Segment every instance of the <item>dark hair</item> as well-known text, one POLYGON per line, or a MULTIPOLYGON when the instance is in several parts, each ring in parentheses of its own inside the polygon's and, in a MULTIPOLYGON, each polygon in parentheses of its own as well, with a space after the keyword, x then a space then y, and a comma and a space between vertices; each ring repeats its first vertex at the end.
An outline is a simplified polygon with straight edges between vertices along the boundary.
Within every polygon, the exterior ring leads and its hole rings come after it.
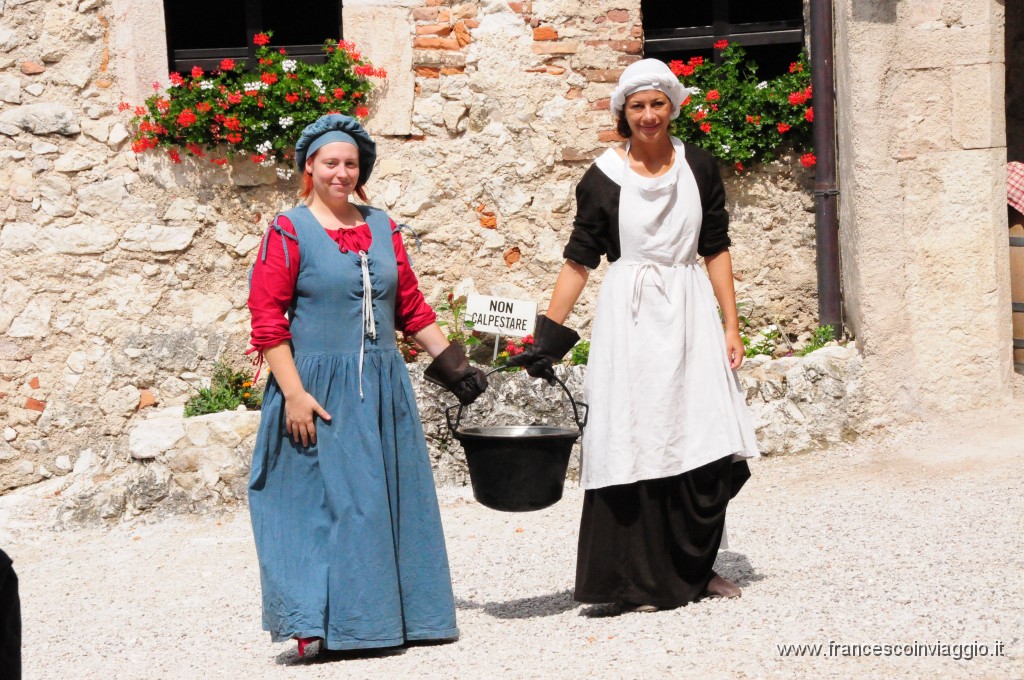
POLYGON ((625 116, 623 112, 620 112, 617 117, 616 130, 619 135, 624 138, 627 139, 631 137, 632 133, 625 116))

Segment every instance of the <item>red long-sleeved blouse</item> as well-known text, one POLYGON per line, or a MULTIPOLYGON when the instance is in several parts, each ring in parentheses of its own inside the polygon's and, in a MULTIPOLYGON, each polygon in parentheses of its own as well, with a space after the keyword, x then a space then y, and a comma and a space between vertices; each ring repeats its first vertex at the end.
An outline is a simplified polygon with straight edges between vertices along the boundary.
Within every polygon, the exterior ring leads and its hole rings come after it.
MULTIPOLYGON (((297 242, 289 239, 288 254, 290 266, 286 266, 283 246, 280 238, 264 238, 253 269, 248 304, 251 315, 251 345, 257 352, 291 339, 289 323, 285 314, 292 300, 298 275, 301 253, 297 242), (266 258, 262 257, 262 247, 267 249, 266 258)), ((419 289, 417 278, 411 268, 401 235, 395 230, 392 238, 398 269, 398 283, 395 312, 395 329, 413 335, 434 322, 437 317, 419 289)), ((352 229, 324 230, 339 246, 341 252, 368 250, 373 240, 369 226, 363 223, 352 229)), ((284 230, 295 235, 294 225, 285 217, 280 216, 277 221, 284 230)), ((392 231, 397 225, 391 220, 392 231)))

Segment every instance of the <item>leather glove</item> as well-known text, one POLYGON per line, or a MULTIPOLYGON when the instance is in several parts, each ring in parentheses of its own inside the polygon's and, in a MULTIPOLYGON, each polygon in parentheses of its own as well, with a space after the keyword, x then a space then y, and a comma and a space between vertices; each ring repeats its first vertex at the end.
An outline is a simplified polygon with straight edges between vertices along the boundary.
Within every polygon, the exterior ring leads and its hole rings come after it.
POLYGON ((464 406, 472 403, 487 387, 487 380, 483 371, 479 368, 471 366, 462 346, 458 342, 453 342, 443 351, 437 355, 425 371, 424 376, 428 381, 441 386, 452 392, 464 406))
POLYGON ((564 357, 580 339, 577 332, 562 325, 542 314, 537 317, 534 334, 534 345, 524 352, 509 359, 507 365, 523 367, 531 377, 545 379, 552 385, 555 379, 553 365, 561 361, 564 357))

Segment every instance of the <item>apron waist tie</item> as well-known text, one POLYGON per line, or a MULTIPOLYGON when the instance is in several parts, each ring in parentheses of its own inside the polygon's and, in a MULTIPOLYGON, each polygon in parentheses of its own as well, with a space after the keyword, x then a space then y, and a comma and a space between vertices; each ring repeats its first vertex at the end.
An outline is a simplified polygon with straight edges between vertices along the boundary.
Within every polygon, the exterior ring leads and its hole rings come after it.
POLYGON ((363 399, 363 386, 362 382, 365 342, 365 338, 368 337, 373 340, 377 340, 377 335, 372 303, 372 285, 369 270, 367 252, 360 250, 359 255, 363 286, 362 309, 362 323, 363 337, 360 342, 359 371, 359 382, 360 398, 363 399))
POLYGON ((668 300, 668 297, 661 268, 666 267, 672 268, 697 265, 697 260, 669 264, 652 262, 624 262, 620 261, 612 264, 613 267, 617 265, 624 266, 634 266, 633 285, 631 305, 632 318, 634 325, 638 318, 642 296, 642 291, 645 280, 650 276, 657 290, 668 300))

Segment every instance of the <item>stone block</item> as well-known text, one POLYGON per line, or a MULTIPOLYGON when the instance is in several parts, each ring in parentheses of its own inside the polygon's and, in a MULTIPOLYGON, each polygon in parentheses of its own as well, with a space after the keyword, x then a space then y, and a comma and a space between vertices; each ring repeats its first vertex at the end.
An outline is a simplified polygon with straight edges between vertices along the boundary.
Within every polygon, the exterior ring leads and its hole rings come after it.
POLYGON ((95 216, 119 209, 123 202, 128 196, 124 177, 116 177, 111 179, 83 186, 78 190, 79 208, 84 213, 95 216))
POLYGON ((71 183, 66 177, 54 174, 49 174, 42 177, 38 185, 40 204, 42 211, 48 215, 66 217, 73 216, 76 212, 76 204, 71 183))
POLYGON ((61 103, 38 103, 22 105, 0 112, 0 124, 14 126, 29 133, 37 135, 58 134, 68 136, 77 135, 80 131, 79 125, 71 111, 61 103))
POLYGON ((20 79, 13 74, 5 75, 0 74, 0 101, 13 104, 21 104, 21 86, 20 79))
MULTIPOLYGON (((78 172, 92 168, 100 164, 100 160, 73 152, 69 152, 59 157, 55 162, 53 167, 57 172, 72 173, 78 172)), ((106 139, 106 133, 102 138, 106 139)))
POLYGON ((379 35, 407 35, 409 31, 409 9, 402 7, 370 7, 345 5, 343 9, 346 36, 361 46, 364 56, 376 66, 387 69, 388 77, 374 94, 374 105, 365 124, 370 133, 384 135, 407 135, 412 133, 412 116, 415 94, 415 76, 412 64, 437 65, 465 65, 464 56, 461 64, 434 63, 414 59, 413 44, 408 40, 380 40, 379 35))
POLYGON ((965 149, 1000 147, 1006 145, 1005 86, 1006 79, 1004 63, 991 63, 957 67, 952 69, 952 134, 955 142, 965 149))
POLYGON ((151 460, 173 449, 185 436, 184 420, 182 407, 169 407, 161 409, 153 409, 144 420, 136 421, 129 430, 129 450, 133 458, 140 460, 151 460))
POLYGON ((129 229, 118 244, 124 250, 135 252, 144 252, 148 251, 156 253, 178 252, 186 249, 191 243, 198 227, 172 227, 160 225, 140 224, 129 229))
POLYGON ((56 253, 68 255, 94 255, 103 253, 113 248, 118 240, 118 236, 114 230, 104 224, 74 224, 66 227, 48 226, 38 230, 37 243, 40 250, 47 253, 56 253))

